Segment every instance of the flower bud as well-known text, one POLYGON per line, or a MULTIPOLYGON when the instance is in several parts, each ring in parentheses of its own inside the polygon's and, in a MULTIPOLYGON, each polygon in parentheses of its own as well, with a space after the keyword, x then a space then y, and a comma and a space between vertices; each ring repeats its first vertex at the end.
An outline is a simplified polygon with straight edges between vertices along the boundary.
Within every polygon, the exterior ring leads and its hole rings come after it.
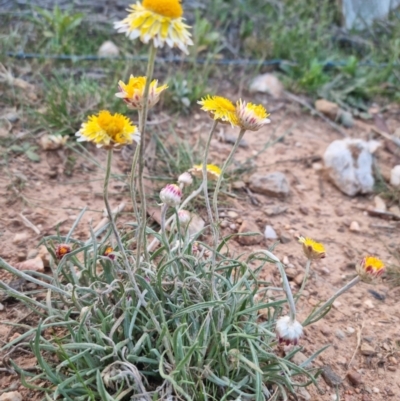
POLYGON ((359 276, 362 281, 369 283, 373 282, 376 279, 382 276, 385 271, 385 266, 381 260, 373 256, 365 256, 359 264, 356 265, 356 269, 359 276))
POLYGON ((183 185, 184 187, 185 185, 187 186, 191 185, 193 183, 193 179, 190 173, 188 172, 183 172, 178 178, 178 183, 183 185))
POLYGON ((57 259, 61 260, 63 257, 65 255, 71 252, 72 250, 71 246, 67 244, 58 244, 55 250, 55 252, 57 259))
POLYGON ((300 237, 298 240, 303 246, 303 250, 306 257, 310 260, 316 260, 325 258, 326 254, 324 246, 322 243, 319 243, 309 238, 300 237))
POLYGON ((168 184, 167 186, 163 188, 160 192, 160 198, 163 204, 173 207, 175 207, 179 205, 181 201, 182 196, 182 192, 181 190, 177 185, 173 184, 168 184))
POLYGON ((179 223, 182 228, 186 228, 189 224, 192 218, 190 212, 186 210, 179 210, 178 213, 178 217, 179 223))
POLYGON ((110 246, 106 248, 103 254, 105 256, 112 260, 115 260, 115 256, 116 257, 114 253, 113 254, 114 249, 110 246))
POLYGON ((278 336, 279 343, 286 343, 286 345, 292 344, 297 345, 299 340, 303 333, 303 328, 301 324, 297 321, 292 321, 289 316, 284 316, 279 318, 276 324, 277 338, 278 336))

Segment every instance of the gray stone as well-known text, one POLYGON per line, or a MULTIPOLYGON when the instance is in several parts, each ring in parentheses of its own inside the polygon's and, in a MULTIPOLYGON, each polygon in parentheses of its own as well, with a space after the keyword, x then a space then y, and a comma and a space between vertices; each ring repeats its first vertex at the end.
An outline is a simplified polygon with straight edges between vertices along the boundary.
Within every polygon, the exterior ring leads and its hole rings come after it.
POLYGON ((345 333, 341 330, 340 329, 336 329, 335 331, 335 335, 338 339, 342 340, 346 337, 345 333))
POLYGON ((272 226, 268 225, 265 228, 264 235, 266 239, 277 239, 278 237, 275 231, 272 226))
POLYGON ((278 172, 274 172, 266 174, 256 173, 251 176, 249 184, 251 190, 257 193, 263 194, 275 197, 284 197, 288 196, 290 192, 290 188, 289 183, 284 173, 278 172))
POLYGON ((340 385, 342 381, 341 377, 333 371, 333 369, 328 365, 327 365, 322 368, 322 376, 325 382, 331 387, 335 387, 340 385))
POLYGON ((362 355, 368 356, 372 356, 372 355, 376 354, 376 352, 374 348, 370 345, 366 343, 362 343, 360 350, 361 350, 362 355))

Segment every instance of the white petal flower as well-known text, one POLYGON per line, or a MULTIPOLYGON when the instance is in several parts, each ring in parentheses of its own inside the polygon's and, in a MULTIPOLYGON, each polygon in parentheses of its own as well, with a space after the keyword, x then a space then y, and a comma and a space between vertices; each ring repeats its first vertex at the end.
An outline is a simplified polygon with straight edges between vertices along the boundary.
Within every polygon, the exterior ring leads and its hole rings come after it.
POLYGON ((278 338, 280 343, 286 343, 287 345, 292 344, 297 345, 299 340, 303 333, 303 328, 301 324, 297 321, 291 321, 291 318, 288 316, 284 316, 279 318, 276 324, 276 329, 278 338))

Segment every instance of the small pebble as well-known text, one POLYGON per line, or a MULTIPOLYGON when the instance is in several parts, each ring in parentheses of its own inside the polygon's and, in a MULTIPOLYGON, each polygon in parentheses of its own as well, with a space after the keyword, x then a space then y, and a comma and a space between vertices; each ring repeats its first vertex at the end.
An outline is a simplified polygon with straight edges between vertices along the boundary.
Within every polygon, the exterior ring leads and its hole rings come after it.
POLYGON ((227 214, 229 218, 234 219, 238 218, 239 216, 239 214, 237 212, 233 211, 228 211, 227 214))
POLYGON ((340 329, 336 329, 335 331, 335 335, 338 339, 342 340, 346 337, 345 333, 341 330, 340 329))
POLYGON ((372 301, 368 299, 369 300, 364 301, 364 305, 369 309, 374 309, 375 306, 374 305, 372 301))
POLYGON ((278 237, 275 231, 272 226, 268 225, 265 228, 264 235, 266 239, 277 239, 278 237))
POLYGON ((0 304, 0 311, 3 311, 4 310, 4 306, 1 302, 0 304))
POLYGON ((347 377, 349 381, 353 386, 357 386, 361 384, 362 382, 362 378, 360 374, 356 371, 353 370, 348 372, 347 377))
POLYGON ((355 329, 354 328, 349 326, 348 328, 347 326, 347 331, 349 334, 353 334, 355 331, 355 329))
POLYGON ((372 390, 374 393, 379 393, 380 392, 379 388, 375 387, 373 387, 372 390))
POLYGON ((235 231, 237 229, 237 225, 233 223, 229 225, 229 227, 230 229, 235 231))
POLYGON ((221 228, 227 228, 229 226, 229 222, 226 220, 222 220, 220 224, 221 228))
POLYGON ((352 221, 350 224, 350 228, 349 226, 350 231, 355 232, 359 232, 361 231, 359 223, 356 221, 352 221))

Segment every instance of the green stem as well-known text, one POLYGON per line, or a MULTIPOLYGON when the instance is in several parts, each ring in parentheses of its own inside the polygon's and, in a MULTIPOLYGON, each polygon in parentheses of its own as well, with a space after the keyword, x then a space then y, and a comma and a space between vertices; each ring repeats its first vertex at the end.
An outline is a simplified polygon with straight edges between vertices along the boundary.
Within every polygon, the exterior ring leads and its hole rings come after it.
MULTIPOLYGON (((187 204, 193 199, 201 193, 203 189, 203 185, 201 185, 198 189, 194 191, 183 201, 178 210, 180 210, 184 209, 187 204)), ((152 252, 159 242, 158 239, 154 238, 153 240, 147 248, 147 252, 152 252)), ((173 214, 166 222, 166 226, 171 223, 173 222, 175 216, 173 214)), ((161 230, 157 233, 161 234, 161 230)))
POLYGON ((136 171, 139 157, 140 145, 141 144, 137 144, 134 155, 131 169, 130 182, 130 193, 133 206, 136 219, 137 223, 138 222, 140 218, 139 211, 137 203, 135 187, 135 182, 137 177, 136 175, 136 171))
POLYGON ((203 157, 202 171, 203 177, 203 191, 204 191, 206 207, 210 224, 213 229, 214 230, 215 230, 214 225, 214 221, 208 194, 208 185, 207 168, 207 164, 210 145, 211 140, 214 132, 218 123, 218 120, 214 120, 213 124, 209 133, 203 157))
POLYGON ((139 183, 139 194, 141 203, 140 212, 140 221, 138 221, 137 253, 136 264, 136 269, 139 269, 141 258, 141 249, 143 244, 146 262, 149 260, 146 244, 146 227, 147 215, 146 200, 143 182, 144 162, 145 138, 145 132, 147 119, 149 90, 153 75, 156 53, 156 49, 154 45, 150 45, 150 49, 146 75, 146 81, 142 103, 142 108, 139 113, 139 130, 141 137, 139 148, 139 175, 138 179, 139 183))
POLYGON ((111 171, 111 165, 113 153, 113 149, 109 149, 108 153, 105 177, 104 184, 104 190, 103 190, 105 206, 110 220, 110 224, 118 245, 119 251, 121 254, 124 262, 125 268, 133 286, 135 292, 137 296, 141 301, 144 306, 147 304, 137 285, 135 277, 133 273, 120 236, 118 230, 116 226, 115 220, 110 206, 108 198, 108 190, 109 182, 111 171))
POLYGON ((301 287, 296 297, 296 302, 299 300, 305 287, 308 277, 311 264, 311 260, 309 259, 307 259, 307 263, 306 264, 304 277, 302 282, 301 287))
POLYGON ((116 225, 113 213, 109 203, 108 196, 108 190, 109 182, 111 171, 111 167, 113 152, 112 147, 108 152, 107 162, 105 176, 103 193, 104 197, 104 201, 112 229, 118 245, 119 251, 123 257, 124 263, 127 270, 130 270, 129 262, 118 231, 116 225))
POLYGON ((326 309, 330 307, 337 298, 345 292, 347 291, 359 282, 361 281, 360 277, 358 275, 343 287, 340 289, 332 296, 320 307, 315 311, 306 319, 302 325, 304 327, 320 319, 326 313, 326 309))
POLYGON ((283 286, 287 299, 289 307, 289 315, 292 323, 296 320, 296 309, 294 300, 290 286, 283 266, 280 262, 276 263, 282 278, 283 286))
MULTIPOLYGON (((238 137, 231 151, 222 168, 221 173, 218 179, 214 193, 213 200, 213 206, 216 224, 219 225, 218 202, 218 197, 220 189, 224 174, 231 162, 234 154, 235 154, 240 142, 244 135, 246 131, 245 129, 241 129, 239 133, 238 137)), ((219 231, 217 228, 214 238, 214 248, 215 252, 213 254, 214 256, 218 247, 219 237, 219 231)), ((213 265, 215 264, 215 260, 213 260, 213 265)))
POLYGON ((168 255, 170 255, 170 248, 168 238, 166 231, 166 214, 168 209, 168 205, 164 204, 161 207, 161 232, 163 240, 164 240, 165 246, 168 252, 168 255))

